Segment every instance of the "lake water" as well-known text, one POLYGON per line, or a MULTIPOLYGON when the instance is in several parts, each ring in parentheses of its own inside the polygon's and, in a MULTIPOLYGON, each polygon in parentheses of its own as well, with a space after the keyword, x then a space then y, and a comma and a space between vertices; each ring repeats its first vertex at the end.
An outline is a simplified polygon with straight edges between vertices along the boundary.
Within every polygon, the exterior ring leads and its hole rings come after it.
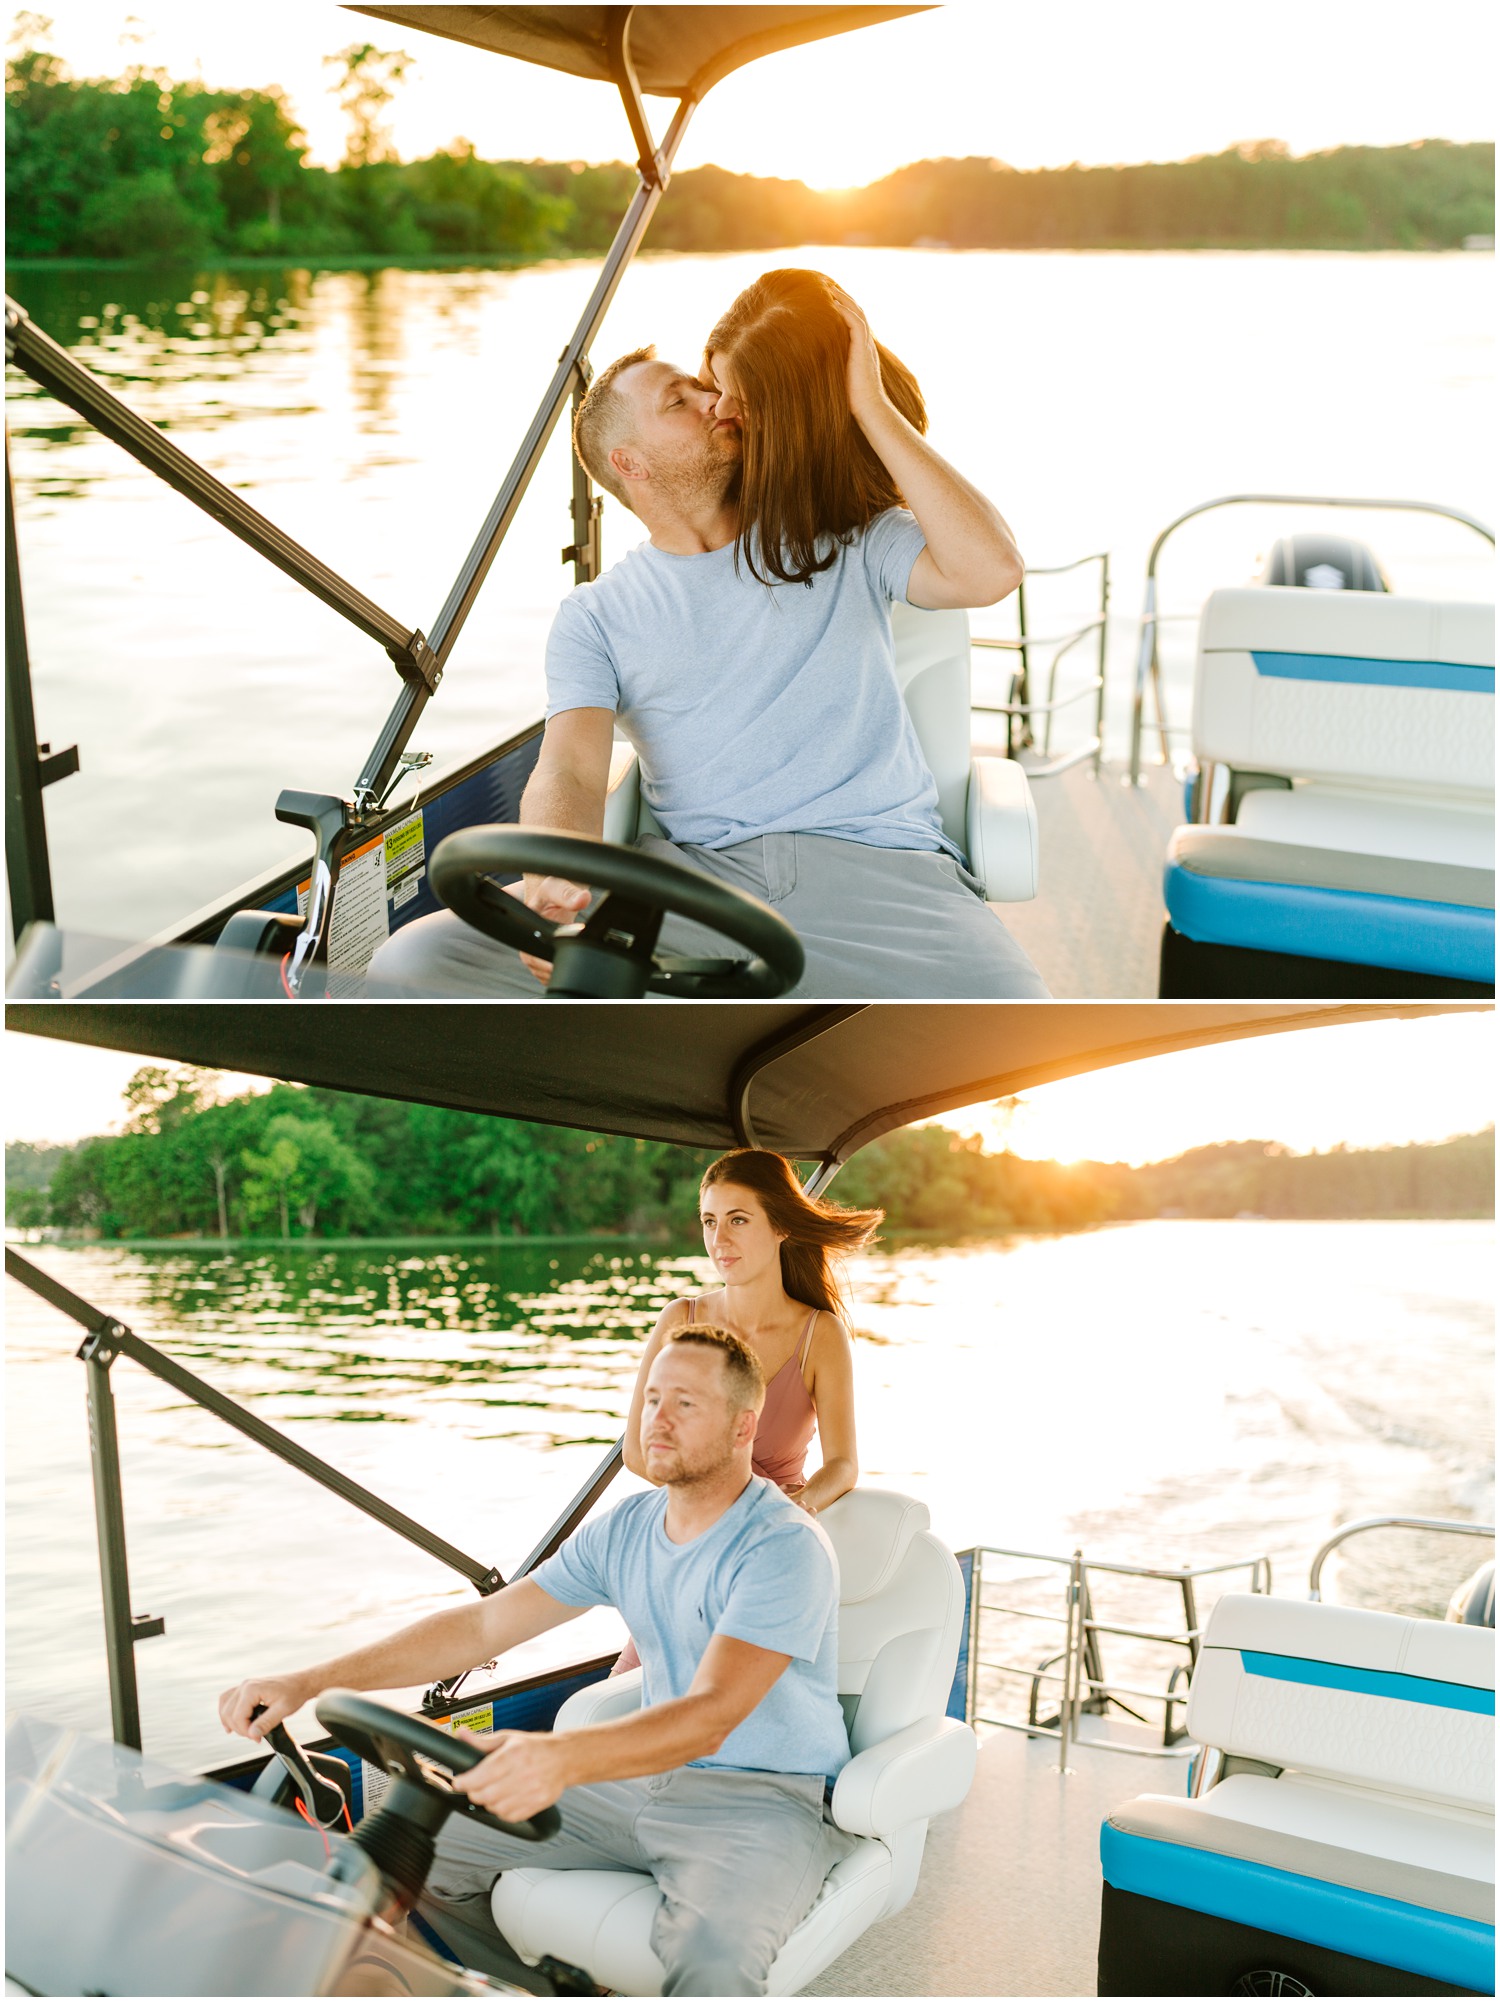
MULTIPOLYGON (((1062 1236, 888 1248, 852 1267, 862 1480, 922 1496, 944 1540, 1169 1565, 1272 1556, 1277 1591, 1301 1597, 1311 1554, 1335 1524, 1386 1512, 1493 1520, 1491 1228, 1481 1223, 1155 1222, 1062 1236)), ((220 1250, 38 1247, 36 1262, 309 1448, 474 1556, 511 1571, 555 1518, 621 1427, 642 1335, 668 1298, 707 1282, 706 1261, 616 1240, 566 1245, 396 1245, 220 1250)), ((321 1658, 467 1595, 469 1586, 124 1361, 115 1367, 134 1609, 166 1615, 167 1634, 137 1649, 147 1749, 191 1765, 225 1756, 212 1699, 240 1675, 321 1658)), ((7 1702, 107 1732, 108 1709, 78 1330, 7 1280, 7 1702)), ((1381 1532, 1325 1578, 1326 1596, 1436 1615, 1489 1546, 1381 1532)), ((602 1611, 537 1647, 610 1646, 619 1625, 602 1611)), ((1171 1594, 1128 1608, 1172 1620, 1171 1594)), ((1051 1589, 1023 1565, 1024 1590, 1051 1589)))
MULTIPOLYGON (((1241 491, 1419 498, 1494 518, 1491 256, 1455 254, 1005 253, 820 247, 780 253, 643 257, 627 275, 595 350, 600 361, 647 340, 694 367, 708 326, 750 278, 778 262, 831 269, 925 384, 935 443, 999 502, 1033 567, 1108 550, 1113 566, 1110 739, 1122 746, 1145 555, 1156 532, 1197 501, 1241 491)), ((11 369, 7 384, 23 581, 42 738, 79 745, 83 769, 46 796, 60 919, 107 936, 143 936, 302 849, 271 812, 283 786, 347 793, 399 687, 383 653, 11 369)), ((405 623, 430 629, 598 271, 591 260, 504 271, 14 272, 8 285, 41 325, 205 465, 405 623)), ((414 742, 445 764, 541 714, 544 635, 571 577, 557 553, 569 539, 567 446, 557 433, 414 742)), ((1485 546, 1458 527, 1401 516, 1334 517, 1373 543, 1401 591, 1489 595, 1485 546)), ((1166 601, 1194 607, 1215 583, 1246 581, 1273 536, 1319 517, 1243 508, 1186 529, 1162 571, 1166 601)), ((1088 572, 1031 586, 1033 630, 1058 632, 1089 615, 1088 572)), ((1166 649, 1172 714, 1185 718, 1191 627, 1177 627, 1166 649)), ((605 499, 606 561, 639 537, 638 523, 605 499)), ((1012 631, 1005 608, 975 616, 976 631, 1012 631)))

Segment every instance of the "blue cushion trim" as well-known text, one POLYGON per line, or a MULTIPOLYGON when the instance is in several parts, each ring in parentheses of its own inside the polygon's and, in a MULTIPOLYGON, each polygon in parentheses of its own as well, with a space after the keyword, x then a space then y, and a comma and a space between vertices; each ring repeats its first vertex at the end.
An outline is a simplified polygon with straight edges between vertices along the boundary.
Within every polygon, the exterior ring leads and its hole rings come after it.
POLYGON ((1393 969, 1489 984, 1494 978, 1494 914, 1492 910, 1344 890, 1203 876, 1169 859, 1163 876, 1166 906, 1174 928, 1192 940, 1393 969))
POLYGON ((1388 1671, 1369 1670, 1338 1663, 1241 1650, 1241 1660, 1247 1673, 1293 1683, 1379 1695, 1430 1706, 1491 1716, 1495 1715, 1495 1694, 1491 1690, 1388 1671))
POLYGON ((1106 1821, 1100 1834, 1104 1879, 1114 1888, 1337 1951, 1480 1993, 1492 1992, 1494 1966, 1494 1930, 1482 1923, 1241 1859, 1123 1832, 1106 1821))
POLYGON ((1494 668, 1447 662, 1393 660, 1250 650, 1257 672, 1263 676, 1339 683, 1441 689, 1494 695, 1494 668))

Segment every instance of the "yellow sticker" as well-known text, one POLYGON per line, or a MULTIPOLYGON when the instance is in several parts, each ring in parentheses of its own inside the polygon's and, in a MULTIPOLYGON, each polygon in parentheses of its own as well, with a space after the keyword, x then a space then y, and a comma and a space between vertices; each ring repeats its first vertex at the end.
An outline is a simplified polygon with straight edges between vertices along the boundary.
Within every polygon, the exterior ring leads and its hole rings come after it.
POLYGON ((443 1721, 450 1730, 456 1731, 461 1728, 487 1733, 493 1729, 493 1715, 491 1706, 487 1705, 480 1709, 465 1713, 453 1715, 443 1721))
POLYGON ((386 878, 388 889, 404 874, 425 858, 424 823, 422 811, 418 812, 387 831, 384 838, 386 878))

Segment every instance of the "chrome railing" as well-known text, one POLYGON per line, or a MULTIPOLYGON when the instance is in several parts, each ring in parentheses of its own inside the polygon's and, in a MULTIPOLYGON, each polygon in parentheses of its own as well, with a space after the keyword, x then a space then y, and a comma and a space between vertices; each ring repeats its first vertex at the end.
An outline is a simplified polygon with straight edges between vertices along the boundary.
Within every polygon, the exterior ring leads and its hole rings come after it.
POLYGON ((1019 750, 1036 748, 1035 722, 1041 718, 1041 750, 1048 763, 1026 767, 1029 779, 1053 777, 1090 758, 1097 775, 1103 754, 1106 627, 1109 595, 1109 553, 1099 552, 1063 565, 1028 568, 1029 578, 1064 575, 1094 562, 1100 565, 1099 615, 1061 634, 1029 633, 1025 579, 1016 592, 1019 635, 1005 638, 974 637, 973 646, 1020 654, 1020 664, 1011 677, 1008 701, 995 704, 973 703, 975 713, 1006 717, 1005 755, 1014 757, 1019 750), (1094 700, 1093 738, 1072 751, 1053 758, 1051 754, 1053 715, 1093 694, 1094 700), (1061 697, 1056 695, 1059 666, 1065 656, 1092 633, 1098 636, 1095 674, 1061 697), (1054 648, 1047 666, 1045 701, 1035 700, 1032 691, 1031 655, 1036 650, 1054 648))
POLYGON ((1197 1580, 1247 1570, 1250 1592, 1270 1593, 1271 1563, 1268 1555, 1201 1566, 1155 1567, 1086 1559, 1080 1549, 1068 1556, 992 1546, 974 1548, 968 1645, 968 1715, 972 1722, 1055 1740, 1059 1744, 1058 1772, 1069 1773, 1069 1751, 1083 1741, 1089 1748, 1155 1759, 1188 1757, 1193 1749, 1173 1713, 1186 1703, 1188 1681, 1197 1659, 1202 1633, 1197 1604, 1197 1580), (1176 1586, 1182 1592, 1182 1626, 1165 1630, 1117 1624, 1094 1617, 1089 1580, 1095 1574, 1154 1580, 1176 1586), (1060 1568, 1063 1610, 1055 1613, 985 1601, 985 1558, 1046 1564, 1060 1568), (1105 1674, 1101 1639, 1105 1634, 1185 1650, 1186 1659, 1174 1666, 1163 1689, 1148 1689, 1110 1681, 1105 1674), (998 1614, 1062 1628, 1062 1648, 1031 1666, 984 1657, 984 1616, 998 1614), (1164 1706, 1161 1746, 1105 1737, 1080 1740, 1079 1725, 1085 1710, 1102 1715, 1111 1705, 1143 1723, 1147 1721, 1124 1700, 1127 1696, 1164 1706), (1029 1685, 1026 1721, 992 1715, 980 1709, 980 1671, 1025 1678, 1029 1685), (1039 1695, 1045 1685, 1059 1687, 1056 1723, 1037 1718, 1039 1695))
POLYGON ((1457 509, 1423 501, 1254 493, 1226 495, 1194 506, 1172 521, 1156 536, 1148 559, 1144 601, 1139 630, 1133 697, 1129 781, 1135 787, 1141 783, 1142 745, 1145 728, 1145 704, 1148 682, 1153 696, 1160 750, 1159 762, 1168 762, 1170 737, 1187 733, 1188 725, 1171 726, 1166 718, 1158 644, 1158 628, 1165 623, 1195 619, 1197 613, 1165 614, 1157 609, 1157 570, 1160 553, 1171 536, 1188 521, 1219 508, 1241 505, 1266 505, 1396 511, 1430 514, 1459 523, 1495 545, 1495 533, 1478 520, 1457 509))
POLYGON ((1494 1539, 1495 1526, 1444 1519, 1391 1515, 1360 1520, 1339 1528, 1318 1550, 1310 1565, 1308 1597, 1313 1602, 1321 1602, 1321 1577, 1324 1563, 1334 1550, 1354 1536, 1383 1528, 1399 1528, 1494 1539))

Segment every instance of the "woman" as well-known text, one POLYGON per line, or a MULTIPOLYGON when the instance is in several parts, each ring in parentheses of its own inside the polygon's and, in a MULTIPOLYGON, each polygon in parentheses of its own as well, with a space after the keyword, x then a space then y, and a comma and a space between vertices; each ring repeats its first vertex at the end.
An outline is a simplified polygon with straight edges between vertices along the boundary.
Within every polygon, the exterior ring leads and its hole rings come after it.
POLYGON ((785 269, 767 273, 742 292, 708 337, 702 381, 720 390, 719 415, 741 424, 741 482, 736 553, 762 581, 805 582, 834 563, 837 543, 904 501, 850 410, 850 372, 862 363, 877 368, 887 398, 916 431, 926 433, 927 415, 922 393, 911 371, 871 335, 861 311, 833 280, 816 271, 785 269))
MULTIPOLYGON (((759 1149, 738 1149, 719 1158, 705 1172, 699 1196, 705 1247, 722 1282, 718 1290, 675 1301, 664 1310, 645 1346, 625 1427, 624 1463, 632 1473, 650 1479, 640 1439, 645 1387, 651 1365, 668 1336, 683 1325, 709 1323, 727 1328, 747 1342, 761 1364, 767 1388, 754 1443, 751 1471, 773 1481, 812 1516, 852 1488, 857 1480, 851 1341, 830 1256, 866 1246, 884 1216, 882 1211, 847 1209, 806 1195, 784 1156, 759 1149), (819 1436, 822 1464, 808 1477, 804 1463, 815 1428, 819 1436)), ((638 1665, 634 1642, 628 1642, 614 1672, 638 1665)))

